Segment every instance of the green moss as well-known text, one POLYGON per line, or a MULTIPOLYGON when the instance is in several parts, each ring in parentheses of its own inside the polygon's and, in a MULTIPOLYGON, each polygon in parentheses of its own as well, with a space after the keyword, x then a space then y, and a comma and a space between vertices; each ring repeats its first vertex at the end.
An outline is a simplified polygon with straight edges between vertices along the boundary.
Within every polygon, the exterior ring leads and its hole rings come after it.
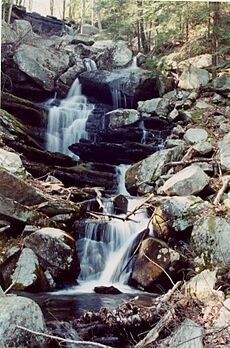
POLYGON ((197 110, 194 110, 189 113, 191 114, 193 123, 200 123, 201 119, 202 121, 202 116, 201 111, 197 110))
POLYGON ((216 225, 216 221, 215 217, 211 216, 210 216, 207 221, 208 225, 208 230, 210 233, 211 234, 215 233, 216 225))

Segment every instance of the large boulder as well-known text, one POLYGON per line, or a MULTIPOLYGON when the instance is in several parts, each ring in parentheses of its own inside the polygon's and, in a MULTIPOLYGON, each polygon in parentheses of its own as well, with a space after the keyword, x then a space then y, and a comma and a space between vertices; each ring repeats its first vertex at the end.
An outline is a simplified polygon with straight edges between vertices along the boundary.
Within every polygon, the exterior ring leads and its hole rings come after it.
POLYGON ((207 186, 209 182, 209 178, 199 166, 193 164, 187 167, 175 174, 169 179, 165 182, 161 189, 165 194, 169 195, 173 195, 184 196, 198 194, 207 186))
POLYGON ((188 90, 193 89, 199 88, 199 87, 207 85, 209 81, 209 74, 207 70, 194 67, 193 65, 188 64, 184 66, 183 72, 180 77, 178 86, 182 89, 188 90))
POLYGON ((87 23, 86 23, 82 25, 82 32, 83 34, 91 36, 91 35, 95 35, 99 33, 99 29, 93 25, 91 25, 87 23))
POLYGON ((180 62, 178 65, 179 70, 180 69, 183 68, 184 65, 186 65, 190 64, 197 68, 206 68, 211 66, 212 64, 212 55, 207 53, 205 54, 204 54, 189 58, 180 62))
POLYGON ((17 290, 40 291, 44 291, 48 289, 48 283, 42 270, 39 264, 38 258, 32 250, 28 248, 24 248, 22 251, 20 256, 17 262, 15 270, 11 276, 11 280, 13 284, 13 288, 17 290))
POLYGON ((155 112, 159 104, 162 99, 163 98, 154 98, 152 99, 143 101, 139 101, 137 110, 142 113, 145 113, 150 114, 155 112))
POLYGON ((54 91, 54 82, 60 75, 66 71, 69 66, 69 55, 60 51, 55 49, 51 50, 51 47, 48 51, 45 47, 37 47, 29 45, 22 44, 17 50, 13 58, 19 69, 30 77, 40 86, 47 91, 54 91))
POLYGON ((32 334, 28 332, 17 327, 17 326, 21 326, 31 330, 44 333, 46 329, 42 312, 39 306, 32 300, 28 298, 16 296, 10 296, 0 297, 0 347, 9 347, 42 348, 46 347, 46 340, 41 336, 32 334))
POLYGON ((167 244, 153 237, 149 237, 142 242, 139 252, 137 256, 134 261, 133 268, 130 279, 130 283, 137 286, 143 290, 152 291, 157 289, 157 284, 160 284, 166 287, 166 288, 170 286, 170 282, 168 278, 165 273, 166 272, 173 276, 174 273, 177 269, 180 258, 179 253, 169 248, 167 244), (164 273, 163 268, 165 271, 164 273))
POLYGON ((4 21, 2 19, 1 24, 1 43, 2 45, 7 44, 12 44, 17 41, 18 37, 17 33, 13 30, 11 26, 4 21))
POLYGON ((227 133, 222 140, 218 145, 219 145, 220 157, 221 167, 223 171, 229 171, 230 169, 230 133, 227 133))
POLYGON ((26 20, 22 20, 18 19, 20 20, 15 20, 12 25, 13 30, 14 29, 18 36, 20 41, 24 39, 24 40, 31 39, 35 39, 39 36, 33 32, 32 27, 30 22, 26 20))
POLYGON ((75 65, 71 67, 58 78, 57 83, 57 89, 59 93, 62 97, 65 97, 68 92, 70 87, 73 83, 76 78, 84 71, 85 71, 85 67, 83 62, 81 59, 77 59, 79 60, 75 61, 75 65))
POLYGON ((139 162, 133 165, 126 171, 125 182, 126 188, 130 194, 136 195, 137 194, 145 194, 154 191, 156 182, 165 171, 165 165, 172 161, 179 160, 183 155, 185 148, 182 144, 169 149, 158 151, 150 156, 139 162))
POLYGON ((229 252, 230 244, 230 225, 229 221, 221 217, 213 216, 207 216, 199 219, 194 225, 191 236, 191 247, 197 256, 195 262, 201 267, 205 266, 207 267, 216 266, 220 268, 230 264, 230 256, 229 252))
MULTIPOLYGON (((1 169, 1 163, 0 165, 0 175, 1 179, 0 184, 0 194, 4 196, 20 203, 21 204, 28 206, 32 206, 45 202, 46 200, 43 194, 25 181, 12 174, 4 169, 1 169)), ((0 155, 1 153, 1 148, 0 150, 0 155)))
POLYGON ((37 256, 42 267, 46 270, 51 274, 55 281, 60 282, 71 281, 75 281, 80 270, 80 267, 77 259, 76 252, 75 240, 65 232, 59 229, 53 228, 43 228, 33 233, 29 236, 24 239, 24 243, 26 247, 31 248, 37 256))
POLYGON ((135 123, 140 120, 140 115, 138 111, 133 109, 117 109, 110 112, 109 112, 104 116, 105 128, 109 127, 110 128, 117 128, 121 127, 135 123))
POLYGON ((79 44, 83 44, 87 46, 92 46, 94 43, 95 42, 93 38, 92 40, 92 37, 87 34, 83 33, 81 34, 77 33, 79 34, 74 35, 73 40, 72 38, 71 44, 75 44, 75 45, 79 44))
POLYGON ((127 47, 127 44, 123 41, 120 40, 107 46, 98 56, 97 59, 97 63, 99 67, 108 68, 114 68, 125 67, 131 62, 133 54, 131 50, 127 47))
POLYGON ((111 71, 101 70, 82 73, 79 78, 82 85, 82 90, 85 95, 92 96, 105 103, 113 105, 113 108, 131 108, 137 106, 137 102, 141 100, 145 100, 160 96, 165 87, 165 81, 164 81, 158 77, 151 77, 148 71, 140 69, 134 72, 132 70, 122 69, 111 71))
POLYGON ((152 221, 154 230, 157 236, 162 239, 166 239, 172 235, 183 239, 183 234, 177 232, 182 232, 193 226, 193 225, 197 219, 197 217, 210 208, 210 204, 202 200, 201 198, 193 196, 187 196, 185 197, 173 197, 167 198, 162 201, 159 206, 155 208, 152 221))

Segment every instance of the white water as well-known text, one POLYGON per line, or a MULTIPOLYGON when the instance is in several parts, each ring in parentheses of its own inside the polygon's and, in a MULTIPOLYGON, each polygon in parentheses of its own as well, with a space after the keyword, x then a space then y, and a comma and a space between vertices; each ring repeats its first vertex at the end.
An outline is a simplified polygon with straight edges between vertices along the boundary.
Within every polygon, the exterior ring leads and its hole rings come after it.
POLYGON ((97 66, 94 60, 87 58, 85 58, 84 61, 85 66, 88 72, 89 71, 95 71, 97 70, 97 66))
POLYGON ((70 155, 73 155, 68 148, 71 144, 77 143, 82 138, 87 140, 87 133, 85 129, 87 119, 90 114, 93 110, 94 106, 88 103, 86 98, 81 92, 81 87, 80 83, 78 79, 76 79, 70 89, 65 99, 61 100, 60 105, 51 107, 49 111, 47 132, 46 145, 47 150, 54 152, 59 152, 70 155))

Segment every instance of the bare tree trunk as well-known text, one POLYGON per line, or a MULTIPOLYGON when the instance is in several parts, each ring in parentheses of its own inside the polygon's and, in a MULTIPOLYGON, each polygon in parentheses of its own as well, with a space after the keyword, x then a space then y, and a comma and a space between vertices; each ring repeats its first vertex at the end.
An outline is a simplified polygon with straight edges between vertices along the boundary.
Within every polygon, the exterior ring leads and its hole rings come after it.
POLYGON ((11 17, 12 13, 13 3, 15 1, 11 0, 11 1, 9 9, 7 23, 10 24, 11 17))
POLYGON ((63 0, 63 15, 62 16, 64 21, 65 17, 66 3, 66 0, 63 0))
POLYGON ((50 0, 50 13, 52 17, 54 14, 54 0, 50 0))
POLYGON ((99 31, 103 31, 102 30, 101 15, 99 10, 97 10, 97 15, 98 25, 99 31))
POLYGON ((144 53, 148 53, 148 45, 145 33, 144 27, 143 10, 143 5, 142 0, 137 0, 136 2, 137 6, 139 22, 139 25, 140 37, 143 50, 144 53))
POLYGON ((85 23, 85 0, 81 0, 81 28, 80 30, 82 34, 83 32, 83 27, 85 23))
POLYGON ((95 18, 94 20, 95 16, 95 0, 91 0, 91 23, 93 26, 95 22, 95 18))
POLYGON ((29 0, 29 9, 28 7, 29 12, 32 12, 33 4, 33 0, 29 0))
POLYGON ((219 35, 220 15, 220 3, 218 2, 210 2, 210 14, 211 14, 210 18, 212 27, 211 44, 212 64, 213 68, 212 75, 213 80, 217 75, 216 72, 216 67, 218 63, 218 43, 219 35))

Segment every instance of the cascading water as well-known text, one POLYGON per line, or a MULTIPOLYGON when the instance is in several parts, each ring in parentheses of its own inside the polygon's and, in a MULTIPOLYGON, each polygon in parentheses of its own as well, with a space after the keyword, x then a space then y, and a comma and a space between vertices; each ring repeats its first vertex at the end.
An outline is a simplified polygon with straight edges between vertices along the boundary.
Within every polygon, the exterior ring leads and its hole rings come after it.
POLYGON ((72 156, 72 154, 67 148, 72 144, 79 142, 80 138, 87 139, 87 133, 85 129, 87 119, 90 114, 93 110, 94 106, 91 104, 87 103, 87 99, 81 92, 81 87, 80 83, 78 79, 76 79, 70 89, 65 99, 61 100, 60 105, 51 107, 49 111, 46 148, 50 151, 64 153, 72 156))

